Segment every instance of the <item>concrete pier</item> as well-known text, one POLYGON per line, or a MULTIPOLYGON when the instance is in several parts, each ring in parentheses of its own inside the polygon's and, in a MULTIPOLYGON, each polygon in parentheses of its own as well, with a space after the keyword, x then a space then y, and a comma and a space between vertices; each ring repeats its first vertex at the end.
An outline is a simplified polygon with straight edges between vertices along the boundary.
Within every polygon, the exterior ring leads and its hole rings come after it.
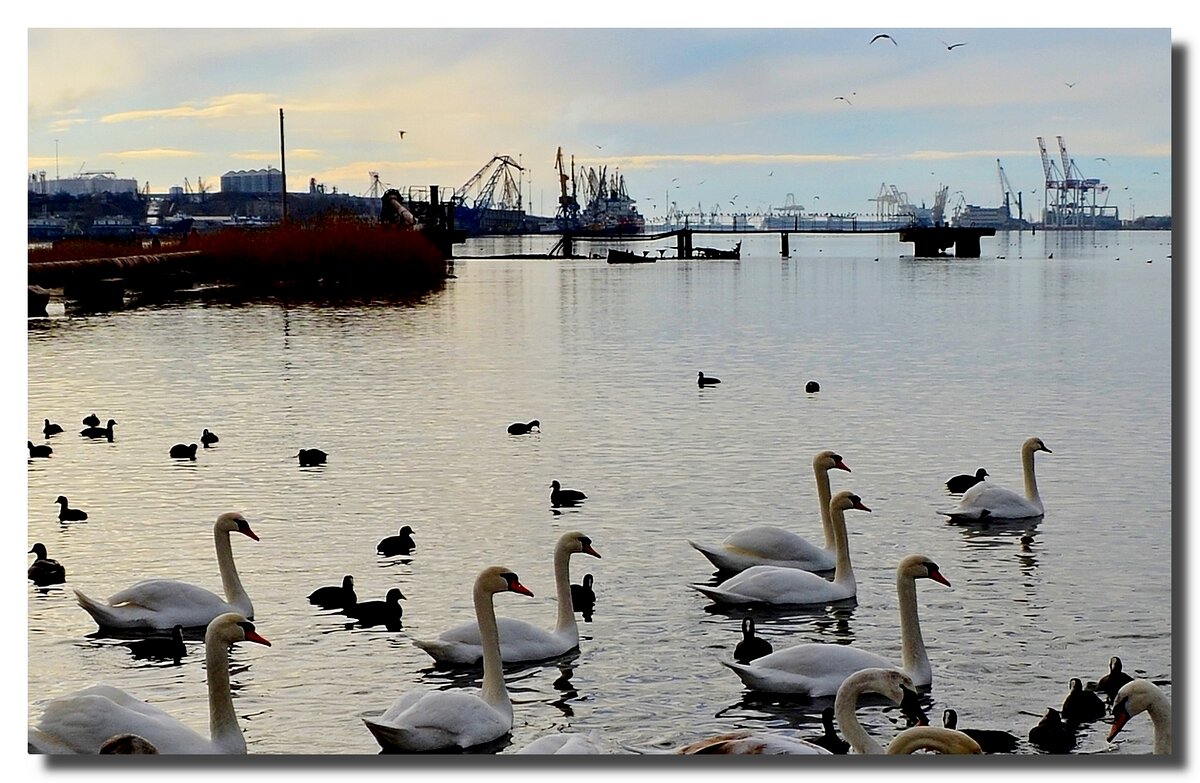
POLYGON ((981 254, 980 238, 984 236, 994 236, 996 232, 994 228, 977 228, 939 226, 911 227, 900 231, 899 238, 901 242, 914 242, 914 257, 931 257, 944 255, 947 248, 954 247, 954 256, 961 258, 978 258, 981 254))

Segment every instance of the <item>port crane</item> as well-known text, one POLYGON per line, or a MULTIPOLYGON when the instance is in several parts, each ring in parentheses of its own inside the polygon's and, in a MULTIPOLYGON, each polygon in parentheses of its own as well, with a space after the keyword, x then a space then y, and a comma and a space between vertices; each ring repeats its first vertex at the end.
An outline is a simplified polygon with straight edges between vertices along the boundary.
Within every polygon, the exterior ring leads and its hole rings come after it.
POLYGON ((997 158, 997 166, 1005 212, 1006 216, 1011 218, 1011 213, 1010 204, 1014 193, 1015 195, 1019 220, 1023 220, 1023 210, 1021 196, 1020 192, 1013 189, 1009 181, 999 158, 997 158))
POLYGON ((1061 175, 1047 152, 1043 137, 1037 137, 1045 178, 1045 224, 1059 228, 1095 228, 1101 220, 1118 221, 1116 207, 1107 206, 1108 186, 1096 178, 1085 178, 1068 154, 1064 138, 1060 134, 1057 139, 1062 168, 1061 175), (1106 193, 1105 205, 1096 205, 1096 193, 1106 193))
POLYGON ((466 205, 469 198, 473 208, 477 210, 490 209, 505 209, 518 210, 522 209, 522 194, 519 180, 520 174, 515 177, 511 171, 524 172, 524 168, 509 156, 503 155, 495 155, 465 183, 452 194, 452 202, 458 205, 466 205))
POLYGON ((555 166, 560 185, 559 205, 555 215, 561 227, 572 226, 577 223, 580 209, 576 194, 574 157, 571 155, 571 172, 569 176, 566 174, 561 145, 559 146, 556 155, 555 166), (571 191, 568 195, 567 182, 571 182, 571 191))

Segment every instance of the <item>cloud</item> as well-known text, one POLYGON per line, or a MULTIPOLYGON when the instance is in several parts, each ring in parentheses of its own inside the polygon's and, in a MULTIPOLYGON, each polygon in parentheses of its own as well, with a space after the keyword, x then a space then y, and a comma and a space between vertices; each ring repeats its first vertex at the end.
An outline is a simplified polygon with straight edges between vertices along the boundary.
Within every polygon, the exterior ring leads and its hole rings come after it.
POLYGON ((140 150, 131 150, 102 153, 106 156, 127 159, 156 159, 190 157, 200 154, 195 151, 166 148, 151 148, 140 150))
POLYGON ((259 93, 236 93, 210 98, 206 105, 199 105, 186 103, 166 108, 133 110, 108 114, 101 117, 99 121, 106 124, 112 123, 133 122, 157 119, 215 119, 239 116, 258 115, 278 108, 278 102, 272 99, 270 95, 259 93))
POLYGON ((71 119, 66 118, 53 121, 47 126, 50 133, 55 133, 68 131, 72 126, 89 122, 89 120, 80 118, 71 119))
MULTIPOLYGON (((279 151, 244 151, 232 153, 228 156, 235 159, 255 161, 278 162, 279 151)), ((319 150, 304 148, 289 149, 285 152, 288 159, 314 159, 323 157, 323 153, 319 150)))

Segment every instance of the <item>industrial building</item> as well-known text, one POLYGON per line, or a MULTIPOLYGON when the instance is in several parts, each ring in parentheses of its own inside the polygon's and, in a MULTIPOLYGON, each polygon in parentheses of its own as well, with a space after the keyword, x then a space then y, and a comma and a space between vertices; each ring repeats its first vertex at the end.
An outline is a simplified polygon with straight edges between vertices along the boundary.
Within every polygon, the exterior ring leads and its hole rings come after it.
POLYGON ((283 173, 278 169, 270 167, 266 169, 243 171, 231 171, 222 175, 220 179, 220 190, 224 193, 279 193, 283 188, 283 173))
POLYGON ((30 175, 28 182, 28 192, 40 195, 52 196, 62 194, 73 196, 98 195, 103 193, 118 194, 134 194, 138 192, 137 181, 133 179, 118 178, 115 172, 110 171, 88 172, 81 172, 72 177, 64 178, 48 178, 45 171, 39 171, 30 175))

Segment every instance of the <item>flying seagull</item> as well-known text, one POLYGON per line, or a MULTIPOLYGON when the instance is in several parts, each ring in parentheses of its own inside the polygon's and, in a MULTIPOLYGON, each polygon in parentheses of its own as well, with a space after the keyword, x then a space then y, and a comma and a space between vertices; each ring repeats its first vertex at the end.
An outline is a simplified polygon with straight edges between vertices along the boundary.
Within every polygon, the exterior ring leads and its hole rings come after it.
POLYGON ((1069 88, 1073 88, 1077 83, 1076 81, 1075 83, 1069 82, 1064 82, 1065 85, 1069 88))
POLYGON ((897 42, 888 34, 877 34, 871 39, 870 44, 872 44, 876 41, 880 39, 886 39, 890 41, 895 45, 898 46, 897 42))
POLYGON ((836 96, 834 100, 839 100, 844 101, 849 105, 854 105, 846 97, 842 96, 836 96))
POLYGON ((736 200, 738 197, 738 195, 735 195, 730 201, 731 204, 733 204, 736 200))
POLYGON ((597 149, 603 149, 603 146, 601 145, 597 144, 595 145, 597 149))
POLYGON ((399 135, 402 140, 406 132, 405 130, 398 130, 399 135))
POLYGON ((1105 162, 1106 164, 1110 162, 1104 157, 1097 157, 1094 159, 1105 162))
POLYGON ((961 46, 966 45, 966 42, 962 42, 951 44, 946 43, 945 40, 941 41, 948 51, 950 51, 957 47, 961 46))

